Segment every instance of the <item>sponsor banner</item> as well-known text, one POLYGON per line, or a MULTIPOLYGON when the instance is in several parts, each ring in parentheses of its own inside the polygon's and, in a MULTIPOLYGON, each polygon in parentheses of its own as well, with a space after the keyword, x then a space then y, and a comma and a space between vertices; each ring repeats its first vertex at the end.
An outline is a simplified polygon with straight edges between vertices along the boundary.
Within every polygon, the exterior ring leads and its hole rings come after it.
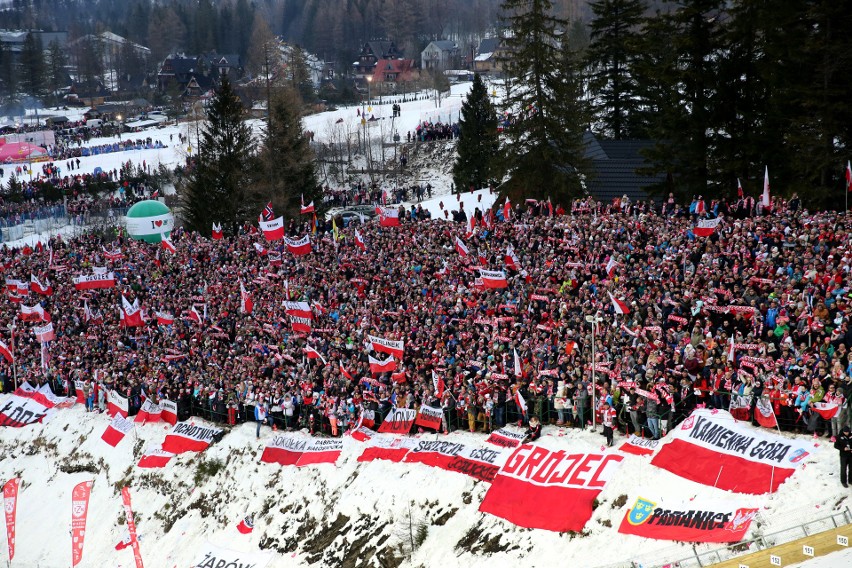
POLYGON ((93 481, 80 482, 75 486, 72 492, 72 517, 71 521, 72 537, 72 568, 78 564, 82 560, 90 493, 93 481))
POLYGON ((143 236, 167 233, 174 229, 174 217, 172 213, 167 213, 161 215, 141 217, 126 217, 126 226, 128 234, 136 236, 143 236))
POLYGON ((142 405, 133 422, 141 423, 152 422, 157 422, 161 420, 162 414, 162 410, 160 406, 149 399, 146 399, 142 405))
POLYGON ((111 416, 118 414, 126 418, 128 415, 129 408, 128 399, 119 394, 117 390, 109 390, 107 394, 107 413, 111 416))
POLYGON ((394 341, 375 336, 368 335, 368 341, 372 344, 372 348, 374 351, 393 355, 397 359, 402 360, 404 351, 404 341, 394 341))
POLYGON ((401 462, 409 451, 417 445, 418 441, 415 438, 392 436, 381 434, 374 434, 367 442, 365 448, 361 454, 356 460, 360 462, 370 462, 376 460, 383 460, 395 462, 401 462))
POLYGON ((268 553, 252 552, 239 552, 220 547, 207 542, 200 549, 195 560, 190 568, 223 568, 227 567, 248 568, 265 568, 272 558, 272 554, 268 553))
POLYGON ((205 450, 213 442, 216 437, 222 433, 221 429, 211 427, 197 426, 187 422, 180 422, 175 425, 170 433, 166 437, 161 448, 169 453, 179 454, 190 451, 199 452, 205 450))
POLYGON ((306 465, 322 463, 336 463, 341 453, 343 446, 343 440, 338 438, 333 438, 329 439, 323 438, 311 438, 304 447, 300 456, 296 464, 298 468, 306 465))
POLYGON ((176 455, 158 448, 145 450, 136 467, 143 468, 161 468, 166 466, 170 460, 176 455))
POLYGON ((304 438, 295 438, 291 436, 276 435, 268 441, 261 457, 261 461, 267 463, 276 463, 282 465, 296 465, 304 450, 308 443, 308 439, 304 438))
POLYGON ((379 428, 378 432, 382 433, 397 434, 407 434, 410 430, 416 417, 416 411, 412 409, 398 408, 393 408, 389 414, 385 418, 379 428))
POLYGON ((732 543, 743 540, 753 520, 758 512, 757 508, 739 507, 733 503, 712 501, 700 498, 684 502, 654 500, 638 497, 626 514, 618 530, 621 534, 630 534, 653 539, 692 542, 732 543))
POLYGON ((433 408, 422 404, 415 420, 415 425, 422 426, 426 428, 430 428, 436 430, 440 430, 441 428, 443 416, 443 412, 441 408, 433 408))
POLYGON ((526 436, 524 432, 520 430, 515 430, 507 428, 502 428, 493 432, 492 432, 486 442, 506 448, 513 448, 517 447, 522 443, 526 436))
POLYGON ((735 420, 729 413, 723 411, 700 409, 695 411, 678 427, 670 433, 672 439, 661 446, 651 463, 687 479, 703 484, 738 493, 760 494, 774 491, 793 474, 809 453, 814 451, 813 447, 804 441, 784 438, 765 430, 753 428, 735 420))
POLYGON ((12 478, 6 482, 3 488, 3 496, 8 553, 10 562, 14 559, 15 551, 16 515, 18 493, 20 478, 12 478))
POLYGON ((537 528, 560 532, 571 531, 580 532, 593 513, 593 502, 617 469, 624 457, 618 454, 582 453, 570 453, 564 450, 555 451, 532 445, 524 444, 515 449, 495 477, 478 510, 503 518, 514 524, 527 528, 537 528))
POLYGON ((166 422, 173 425, 177 424, 177 406, 175 402, 165 399, 159 401, 159 405, 161 408, 161 419, 166 422))
POLYGON ((108 272, 104 273, 97 273, 89 275, 81 275, 73 278, 73 284, 77 290, 103 289, 114 288, 115 286, 115 278, 113 272, 108 272))
POLYGON ((102 440, 114 448, 133 428, 133 423, 120 415, 116 415, 101 436, 102 440))
POLYGON ((619 451, 635 455, 649 456, 656 450, 660 443, 660 440, 657 440, 644 438, 631 434, 629 438, 618 448, 619 451))

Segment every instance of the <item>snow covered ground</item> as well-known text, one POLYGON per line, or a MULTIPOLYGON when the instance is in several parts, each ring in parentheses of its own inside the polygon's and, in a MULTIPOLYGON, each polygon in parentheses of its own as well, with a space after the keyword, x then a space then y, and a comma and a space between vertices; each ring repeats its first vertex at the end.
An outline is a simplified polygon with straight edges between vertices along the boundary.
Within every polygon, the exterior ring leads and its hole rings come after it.
MULTIPOLYGON (((725 498, 762 509, 748 536, 769 533, 847 506, 849 493, 837 482, 838 454, 826 444, 773 496, 736 496, 696 484, 650 465, 647 457, 627 455, 615 479, 601 493, 598 506, 582 534, 563 534, 521 528, 477 510, 489 485, 466 476, 420 464, 381 462, 357 463, 361 443, 347 439, 339 464, 310 466, 299 469, 258 462, 266 441, 274 434, 266 427, 256 440, 253 425, 238 426, 202 454, 182 454, 161 470, 145 470, 134 467, 144 447, 161 443, 168 429, 162 424, 139 425, 114 449, 99 439, 109 420, 105 415, 85 413, 80 406, 59 412, 47 425, 0 429, 0 480, 17 474, 24 479, 18 502, 16 566, 67 567, 70 555, 70 491, 77 482, 94 479, 83 566, 130 568, 133 562, 131 549, 114 550, 124 531, 119 486, 130 484, 145 565, 151 568, 189 567, 206 540, 232 550, 274 552, 271 567, 322 566, 539 566, 626 566, 631 559, 650 565, 692 557, 694 547, 624 535, 616 532, 626 510, 638 494, 668 494, 680 497, 725 498), (409 556, 409 517, 414 528, 425 526, 425 539, 409 556), (247 514, 255 514, 255 532, 241 535, 235 527, 247 514)), ((540 443, 545 447, 589 451, 601 451, 601 435, 547 427, 540 443)), ((483 441, 483 435, 458 432, 448 437, 455 441, 483 441)), ((698 553, 717 546, 698 545, 698 553)))

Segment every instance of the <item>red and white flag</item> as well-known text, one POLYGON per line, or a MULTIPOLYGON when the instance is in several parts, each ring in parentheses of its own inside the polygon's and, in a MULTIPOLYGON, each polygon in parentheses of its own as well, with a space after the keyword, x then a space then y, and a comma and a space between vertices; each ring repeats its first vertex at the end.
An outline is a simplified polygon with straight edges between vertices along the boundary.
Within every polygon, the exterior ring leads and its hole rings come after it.
POLYGON ((610 256, 607 264, 605 270, 608 277, 612 278, 614 274, 615 270, 618 266, 614 256, 610 256))
POLYGON ((515 271, 519 270, 520 263, 512 244, 508 244, 507 249, 505 255, 505 264, 508 269, 515 271))
POLYGON ((110 416, 114 416, 119 415, 125 418, 127 418, 129 411, 129 406, 128 399, 120 395, 117 390, 111 389, 107 391, 107 414, 110 416))
POLYGON ((177 422, 177 404, 173 401, 166 399, 160 399, 159 404, 162 410, 162 415, 161 413, 162 420, 170 424, 175 425, 177 422))
POLYGON ((522 431, 508 428, 502 428, 492 432, 486 441, 494 445, 506 448, 514 448, 520 446, 523 441, 526 437, 526 433, 522 431))
POLYGON ((626 302, 622 300, 615 298, 610 292, 609 294, 613 307, 615 314, 626 314, 630 313, 630 309, 626 302))
POLYGON ((186 319, 194 322, 200 324, 203 322, 201 314, 200 315, 193 304, 185 315, 183 319, 186 319))
POLYGON ((106 260, 115 262, 124 258, 124 256, 120 249, 110 252, 104 247, 102 247, 104 254, 106 260))
POLYGON ((375 352, 389 354, 400 360, 402 360, 404 356, 404 340, 391 340, 368 334, 368 341, 375 352))
POLYGON ((93 481, 85 481, 76 485, 72 491, 72 516, 71 520, 72 536, 72 568, 79 564, 83 557, 83 553, 90 493, 93 481))
POLYGON ((288 251, 295 256, 302 256, 310 253, 312 250, 310 235, 307 234, 299 239, 291 239, 288 237, 284 238, 288 251))
POLYGON ((511 216, 511 206, 510 199, 507 197, 503 207, 503 216, 505 221, 509 221, 511 216))
POLYGON ((390 207, 385 207, 377 206, 376 211, 380 218, 380 226, 385 227, 398 226, 400 225, 399 212, 397 209, 390 207))
POLYGON ((343 440, 339 438, 333 438, 329 439, 321 438, 308 438, 301 450, 301 454, 298 459, 295 465, 298 467, 315 464, 328 463, 335 464, 339 458, 343 448, 343 440))
POLYGON ((143 313, 137 297, 132 304, 122 294, 122 305, 120 309, 120 322, 122 326, 129 327, 137 327, 144 326, 143 313))
POLYGON ((159 422, 162 418, 162 409, 159 404, 155 403, 150 399, 146 399, 135 417, 134 422, 139 423, 159 422))
POLYGON ((393 408, 385 418, 379 428, 378 432, 392 434, 407 434, 410 430, 416 418, 417 411, 413 409, 401 408, 393 408))
POLYGON ((259 217, 259 220, 266 221, 272 221, 274 217, 273 205, 270 200, 259 217))
POLYGON ((253 309, 253 301, 251 296, 246 289, 242 281, 240 281, 241 307, 241 313, 246 314, 251 314, 253 309))
POLYGON ((370 356, 368 358, 371 374, 377 374, 391 372, 397 369, 397 362, 392 355, 386 361, 381 361, 370 356))
POLYGON ((30 322, 35 321, 50 322, 51 320, 49 313, 45 312, 44 308, 39 303, 31 307, 21 304, 21 311, 18 317, 23 321, 28 321, 30 322))
POLYGON ((354 229, 354 235, 355 245, 364 252, 366 252, 366 245, 364 240, 357 228, 354 229))
POLYGON ((619 447, 619 451, 635 455, 649 456, 653 454, 661 441, 648 438, 644 438, 631 434, 627 440, 619 447))
POLYGON ((284 238, 284 226, 283 217, 279 217, 273 220, 263 221, 259 221, 259 226, 267 241, 276 241, 284 238))
POLYGON ((491 271, 480 268, 479 271, 482 282, 482 286, 486 289, 501 289, 509 287, 506 277, 505 272, 501 271, 491 271))
POLYGON ((305 206, 304 201, 303 195, 302 194, 301 199, 300 214, 307 214, 315 212, 314 202, 312 200, 309 205, 305 206))
POLYGON ((516 405, 523 415, 527 415, 527 405, 525 400, 520 390, 516 390, 514 397, 514 400, 516 405))
POLYGON ((513 373, 517 379, 522 376, 522 368, 520 359, 516 348, 513 348, 514 363, 513 368, 513 373))
POLYGON ((176 253, 176 248, 170 238, 166 237, 166 235, 162 233, 161 238, 161 247, 166 250, 172 253, 176 253))
POLYGON ((419 410, 415 421, 415 425, 421 426, 439 431, 441 429, 443 417, 443 410, 440 408, 434 408, 423 404, 419 410))
POLYGON ((223 230, 221 224, 217 223, 212 223, 212 240, 219 240, 223 239, 223 230))
POLYGON ((76 290, 106 289, 113 288, 115 287, 115 277, 113 272, 97 272, 90 275, 81 275, 73 278, 73 283, 76 290))
POLYGON ((107 427, 101 437, 104 442, 113 447, 115 447, 133 428, 133 423, 120 415, 116 415, 107 427))
POLYGON ((441 376, 433 370, 432 373, 432 381, 434 390, 436 395, 439 400, 443 398, 445 387, 445 383, 443 377, 441 376))
POLYGON ((342 375, 349 380, 352 381, 353 379, 352 375, 349 373, 343 365, 342 360, 339 364, 340 370, 342 375))
POLYGON ((160 311, 156 312, 157 321, 158 325, 168 326, 174 324, 174 318, 173 314, 166 312, 160 311))
POLYGON ((3 487, 3 495, 5 519, 8 553, 10 563, 14 558, 15 553, 16 527, 16 516, 17 502, 20 478, 12 478, 5 483, 3 487))
POLYGON ((457 235, 455 238, 455 247, 458 253, 463 257, 469 257, 469 249, 457 235))
POLYGON ((312 328, 312 319, 294 316, 288 316, 292 327, 293 331, 306 334, 311 332, 312 328))
POLYGON ((813 410, 825 420, 829 420, 837 416, 840 410, 840 405, 835 402, 818 402, 813 404, 813 410))
POLYGON ((672 439, 661 446, 651 463, 684 478, 725 491, 754 494, 773 492, 792 475, 814 449, 807 441, 786 438, 735 420, 727 411, 700 409, 694 411, 681 425, 668 434, 672 439))
POLYGON ((770 188, 768 172, 768 166, 766 166, 765 171, 764 185, 763 189, 762 200, 762 206, 766 209, 771 209, 770 192, 770 188))
POLYGON ((236 528, 238 532, 242 534, 249 534, 253 531, 254 527, 254 520, 253 515, 249 515, 242 519, 236 528))
POLYGON ((313 317, 313 313, 310 305, 306 302, 300 301, 296 302, 292 301, 284 301, 283 306, 286 314, 289 316, 312 319, 313 317))
POLYGON ((318 359, 322 361, 325 366, 327 362, 319 351, 310 346, 306 346, 303 350, 306 355, 308 359, 318 359))
POLYGON ((14 363, 14 354, 11 348, 4 342, 0 340, 0 354, 10 363, 14 363))
POLYGON ((693 229, 693 235, 700 237, 706 237, 714 233, 720 221, 719 217, 712 219, 699 219, 697 225, 693 229))
POLYGON ((154 449, 145 450, 136 467, 143 468, 161 468, 166 466, 170 460, 175 454, 158 448, 154 449))
POLYGON ((847 160, 847 167, 845 172, 845 176, 847 192, 852 192, 852 164, 847 160))
POLYGON ((184 422, 180 422, 175 425, 171 431, 166 437, 162 446, 162 450, 175 454, 179 454, 187 452, 200 452, 206 449, 222 431, 221 429, 210 427, 199 426, 192 423, 184 422))
POLYGON ((737 190, 738 198, 742 199, 744 195, 743 187, 742 186, 739 178, 737 178, 737 190))
POLYGON ((44 284, 33 274, 31 275, 30 290, 34 293, 47 296, 51 296, 53 293, 53 289, 49 281, 45 280, 44 284))
POLYGON ((757 401, 755 409, 755 418, 760 425, 766 428, 777 428, 777 419, 771 401, 761 396, 757 401))
POLYGON ((592 453, 585 454, 545 449, 541 446, 524 444, 516 448, 498 472, 483 500, 479 510, 505 519, 516 525, 527 528, 536 528, 559 532, 581 531, 592 516, 596 498, 618 468, 624 456, 613 453, 606 454, 592 453), (541 507, 541 503, 547 503, 548 507, 541 507))
POLYGON ((268 463, 274 463, 285 466, 292 465, 296 465, 300 458, 307 443, 307 438, 298 438, 294 436, 275 435, 267 443, 261 457, 261 462, 268 463))
POLYGON ((387 435, 383 434, 373 434, 366 442, 365 447, 361 454, 357 459, 358 462, 370 462, 376 460, 384 460, 398 463, 402 461, 407 454, 417 445, 418 440, 414 438, 387 435))
POLYGON ((52 323, 48 323, 43 326, 37 326, 33 328, 33 332, 38 340, 39 342, 43 343, 55 340, 55 335, 54 328, 52 323))

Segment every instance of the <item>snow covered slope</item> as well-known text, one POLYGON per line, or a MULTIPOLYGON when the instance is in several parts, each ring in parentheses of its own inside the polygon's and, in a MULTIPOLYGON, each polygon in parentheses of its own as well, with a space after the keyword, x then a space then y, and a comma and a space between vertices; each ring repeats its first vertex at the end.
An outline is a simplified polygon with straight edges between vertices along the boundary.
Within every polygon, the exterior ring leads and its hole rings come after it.
MULTIPOLYGON (((645 562, 680 559, 692 555, 692 547, 622 535, 615 530, 638 493, 725 498, 724 492, 694 484, 650 465, 647 458, 628 455, 615 478, 600 495, 599 504, 582 534, 562 534, 520 528, 477 510, 489 485, 463 475, 418 464, 381 462, 357 463, 361 443, 348 439, 337 466, 283 467, 258 461, 266 440, 274 434, 267 427, 256 440, 253 425, 237 426, 204 453, 179 455, 163 470, 138 469, 135 465, 144 447, 161 443, 168 429, 163 423, 138 426, 114 449, 99 439, 109 420, 105 415, 85 413, 79 406, 58 413, 50 423, 20 429, 0 428, 0 481, 17 474, 24 480, 18 502, 16 566, 51 568, 69 565, 71 490, 77 482, 94 479, 82 566, 133 566, 132 551, 113 549, 125 533, 119 488, 130 484, 146 568, 189 568, 206 540, 232 550, 274 552, 271 567, 316 566, 500 566, 565 564, 579 566, 603 566, 640 558, 645 562), (235 527, 247 514, 255 514, 255 530, 249 535, 240 534, 235 527)), ((770 532, 848 505, 848 494, 837 482, 837 452, 824 445, 775 496, 736 496, 739 503, 761 507, 762 512, 749 533, 770 532)), ((599 451, 602 440, 599 434, 547 428, 541 442, 544 447, 599 451)), ((449 438, 458 441, 483 440, 482 434, 454 433, 449 438)))

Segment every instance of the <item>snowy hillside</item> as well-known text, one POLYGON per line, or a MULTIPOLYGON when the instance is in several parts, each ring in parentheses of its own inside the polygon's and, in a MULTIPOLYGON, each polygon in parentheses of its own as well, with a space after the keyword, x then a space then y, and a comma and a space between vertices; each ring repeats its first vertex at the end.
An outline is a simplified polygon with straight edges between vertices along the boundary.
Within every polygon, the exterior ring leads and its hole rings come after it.
MULTIPOLYGON (((623 535, 616 531, 627 509, 638 494, 731 499, 731 495, 687 481, 650 465, 647 457, 627 455, 617 474, 600 495, 598 506, 581 534, 562 534, 521 528, 477 510, 489 485, 460 474, 414 463, 356 462, 363 444, 347 438, 338 465, 325 464, 296 468, 259 462, 265 443, 274 433, 266 427, 256 440, 253 425, 237 426, 203 453, 178 455, 163 469, 140 469, 135 466, 144 448, 161 443, 168 428, 164 423, 139 425, 113 449, 99 438, 109 422, 105 415, 87 414, 79 407, 61 411, 46 425, 0 429, 0 480, 19 475, 23 481, 17 508, 17 551, 13 566, 67 567, 70 556, 71 489, 78 482, 94 479, 82 566, 133 566, 132 550, 114 550, 125 532, 120 487, 130 484, 144 564, 151 568, 190 567, 207 541, 234 551, 272 553, 271 567, 316 566, 402 566, 551 565, 555 558, 570 566, 604 566, 639 558, 646 563, 690 557, 693 547, 623 535), (255 516, 255 531, 245 536, 235 526, 249 513, 255 516)), ((761 513, 748 534, 768 533, 850 504, 837 479, 837 453, 824 444, 774 496, 735 496, 739 505, 760 507, 761 513)), ((547 428, 540 444, 553 450, 600 451, 602 438, 597 434, 547 428)), ((453 433, 449 440, 482 443, 482 434, 453 433)), ((698 545, 699 552, 716 546, 698 545)))

